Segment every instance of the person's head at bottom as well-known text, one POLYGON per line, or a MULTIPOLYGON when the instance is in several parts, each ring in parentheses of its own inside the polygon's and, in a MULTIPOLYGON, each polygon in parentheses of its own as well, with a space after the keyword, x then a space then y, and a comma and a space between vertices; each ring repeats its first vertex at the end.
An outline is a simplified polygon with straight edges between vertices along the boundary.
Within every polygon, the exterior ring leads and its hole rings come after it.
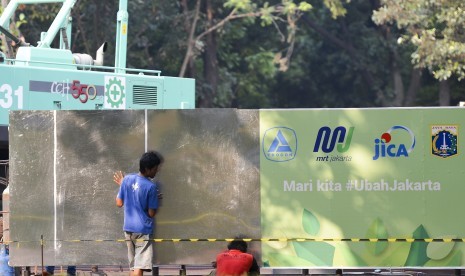
POLYGON ((232 250, 235 249, 240 251, 244 253, 248 252, 247 251, 248 246, 246 242, 242 240, 238 240, 236 239, 232 241, 227 245, 228 250, 232 250))

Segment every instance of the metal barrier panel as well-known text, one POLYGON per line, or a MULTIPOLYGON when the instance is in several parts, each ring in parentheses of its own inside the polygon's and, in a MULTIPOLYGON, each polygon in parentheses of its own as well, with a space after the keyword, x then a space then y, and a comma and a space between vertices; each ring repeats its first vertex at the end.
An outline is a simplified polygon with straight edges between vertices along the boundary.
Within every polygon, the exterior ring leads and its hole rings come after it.
MULTIPOLYGON (((102 264, 127 266, 127 256, 122 229, 124 211, 115 206, 115 198, 118 188, 112 179, 113 171, 137 172, 139 157, 148 149, 158 150, 165 156, 165 162, 157 178, 163 194, 162 205, 156 217, 155 237, 161 239, 211 239, 233 238, 240 234, 249 237, 260 237, 259 138, 259 119, 257 110, 213 109, 192 110, 44 111, 15 111, 10 114, 10 208, 11 212, 10 221, 11 236, 10 253, 11 264, 15 266, 41 265, 41 234, 44 240, 44 252, 43 257, 45 265, 102 264)), ((180 241, 156 242, 156 264, 194 264, 209 263, 214 260, 217 253, 226 248, 226 242, 180 241)), ((260 256, 259 244, 252 242, 250 246, 256 256, 260 256)))
POLYGON ((411 268, 461 268, 465 263, 465 229, 461 220, 465 211, 463 176, 464 172, 464 145, 460 131, 465 122, 465 109, 456 107, 435 108, 304 109, 270 110, 260 110, 261 150, 260 154, 261 220, 262 237, 286 237, 278 243, 262 242, 262 263, 274 268, 280 267, 307 268, 311 267, 328 268, 359 268, 363 267, 386 268, 406 267, 411 268))

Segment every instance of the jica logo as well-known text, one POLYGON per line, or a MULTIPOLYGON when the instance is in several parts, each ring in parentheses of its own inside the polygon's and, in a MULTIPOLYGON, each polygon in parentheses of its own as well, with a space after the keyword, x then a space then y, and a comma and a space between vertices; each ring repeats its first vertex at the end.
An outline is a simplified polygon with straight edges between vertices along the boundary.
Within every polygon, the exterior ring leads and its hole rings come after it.
POLYGON ((294 130, 286 127, 274 127, 266 130, 264 134, 262 143, 262 147, 265 157, 269 160, 277 162, 281 162, 288 161, 294 159, 296 154, 297 148, 297 138, 296 134, 294 130))
POLYGON ((381 157, 408 157, 413 150, 415 146, 415 137, 413 132, 408 128, 404 126, 393 126, 386 132, 382 134, 380 138, 376 138, 373 143, 375 143, 374 148, 375 155, 373 156, 373 160, 376 160, 381 157), (404 143, 391 143, 394 135, 396 142, 400 140, 407 141, 405 145, 404 143), (402 132, 403 133, 407 134, 407 139, 403 138, 402 132))
POLYGON ((319 152, 321 146, 321 150, 326 153, 329 153, 333 151, 335 147, 339 153, 344 153, 349 149, 351 141, 353 135, 354 127, 350 127, 348 131, 345 127, 341 126, 336 127, 333 132, 328 126, 324 126, 319 129, 317 137, 315 143, 314 147, 313 152, 319 152))

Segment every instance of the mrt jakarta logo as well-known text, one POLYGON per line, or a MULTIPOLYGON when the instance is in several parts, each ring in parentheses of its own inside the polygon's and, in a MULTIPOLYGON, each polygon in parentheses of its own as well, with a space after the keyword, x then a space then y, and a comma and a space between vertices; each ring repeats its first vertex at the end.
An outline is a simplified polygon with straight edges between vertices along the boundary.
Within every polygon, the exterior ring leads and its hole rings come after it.
POLYGON ((263 137, 262 146, 265 157, 270 161, 279 162, 289 161, 295 158, 296 153, 297 149, 297 138, 296 134, 294 130, 286 127, 274 127, 266 130, 263 137))

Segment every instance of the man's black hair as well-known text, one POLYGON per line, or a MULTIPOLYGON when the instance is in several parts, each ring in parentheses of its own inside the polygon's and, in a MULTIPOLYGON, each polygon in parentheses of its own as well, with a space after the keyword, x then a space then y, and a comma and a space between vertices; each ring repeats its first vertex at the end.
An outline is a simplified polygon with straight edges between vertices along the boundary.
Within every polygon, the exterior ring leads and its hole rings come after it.
POLYGON ((139 171, 144 174, 147 169, 151 169, 157 166, 158 166, 164 162, 164 158, 163 157, 159 152, 153 151, 148 151, 141 156, 139 165, 139 171))
POLYGON ((233 249, 239 250, 244 253, 248 252, 247 251, 247 243, 245 241, 241 240, 234 240, 229 243, 227 248, 230 250, 233 249))

